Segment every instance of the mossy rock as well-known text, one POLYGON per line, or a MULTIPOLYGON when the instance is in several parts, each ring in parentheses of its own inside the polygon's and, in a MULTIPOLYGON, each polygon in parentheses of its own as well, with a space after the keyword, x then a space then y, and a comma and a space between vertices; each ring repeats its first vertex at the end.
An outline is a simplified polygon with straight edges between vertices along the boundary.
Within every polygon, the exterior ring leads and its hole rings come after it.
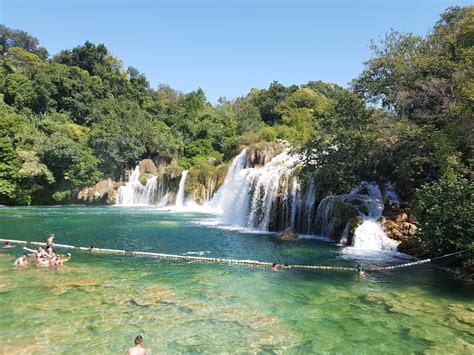
POLYGON ((333 223, 335 231, 335 235, 340 235, 349 221, 353 218, 359 215, 357 208, 354 207, 349 204, 342 201, 335 201, 333 208, 333 223))
POLYGON ((158 174, 158 170, 154 162, 150 159, 143 159, 139 164, 139 170, 141 174, 147 173, 146 174, 156 175, 158 174))
POLYGON ((198 204, 202 204, 212 197, 213 193, 221 186, 225 179, 228 166, 227 164, 221 164, 216 166, 206 163, 201 163, 190 168, 186 182, 185 189, 185 196, 191 196, 198 204))
POLYGON ((150 178, 154 176, 154 175, 147 173, 141 173, 139 176, 139 182, 144 186, 146 186, 147 182, 150 178))
POLYGON ((363 222, 363 220, 357 217, 353 217, 348 223, 349 223, 349 230, 347 240, 347 245, 353 245, 353 243, 355 231, 363 222))

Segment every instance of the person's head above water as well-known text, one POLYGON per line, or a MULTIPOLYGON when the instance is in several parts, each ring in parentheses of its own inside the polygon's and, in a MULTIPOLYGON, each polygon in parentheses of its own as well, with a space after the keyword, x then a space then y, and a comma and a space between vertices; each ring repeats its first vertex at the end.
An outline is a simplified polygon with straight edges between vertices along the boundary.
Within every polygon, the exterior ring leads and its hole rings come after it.
POLYGON ((134 341, 135 345, 138 345, 143 343, 143 337, 140 335, 136 337, 134 341))

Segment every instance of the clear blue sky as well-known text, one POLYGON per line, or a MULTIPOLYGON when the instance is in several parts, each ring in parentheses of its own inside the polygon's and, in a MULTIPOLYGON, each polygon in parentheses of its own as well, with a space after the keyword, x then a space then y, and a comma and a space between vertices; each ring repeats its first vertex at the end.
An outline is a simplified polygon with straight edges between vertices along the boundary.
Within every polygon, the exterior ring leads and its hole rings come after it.
POLYGON ((128 0, 63 1, 47 0, 0 0, 0 22, 12 28, 25 30, 38 38, 51 54, 83 44, 87 40, 96 43, 104 43, 113 54, 121 58, 126 66, 132 65, 145 74, 154 89, 162 82, 186 93, 201 86, 212 103, 220 96, 231 98, 246 94, 252 87, 265 88, 275 79, 286 85, 304 83, 310 80, 330 81, 344 86, 362 71, 363 61, 370 57, 369 40, 379 38, 391 29, 425 35, 437 20, 440 13, 450 6, 469 4, 463 1, 374 0, 370 1, 329 0, 324 1, 217 0, 213 1, 187 0, 162 1, 128 0))

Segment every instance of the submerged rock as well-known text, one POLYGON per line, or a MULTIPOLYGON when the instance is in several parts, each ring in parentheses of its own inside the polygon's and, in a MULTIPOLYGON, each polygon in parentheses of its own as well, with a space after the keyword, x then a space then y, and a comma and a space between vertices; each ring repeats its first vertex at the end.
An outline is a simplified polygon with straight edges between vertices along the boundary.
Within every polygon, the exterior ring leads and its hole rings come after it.
POLYGON ((298 240, 299 236, 297 232, 291 227, 287 227, 281 234, 281 240, 298 240))

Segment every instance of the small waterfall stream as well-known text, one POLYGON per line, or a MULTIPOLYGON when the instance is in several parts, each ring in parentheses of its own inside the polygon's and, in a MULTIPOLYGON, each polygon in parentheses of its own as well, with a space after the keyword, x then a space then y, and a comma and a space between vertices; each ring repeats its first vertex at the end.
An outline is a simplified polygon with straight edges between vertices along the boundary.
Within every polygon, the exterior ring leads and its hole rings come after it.
MULTIPOLYGON (((149 176, 144 186, 140 181, 140 169, 138 164, 130 175, 129 180, 126 184, 118 189, 116 205, 121 206, 163 206, 167 205, 171 190, 171 178, 168 176, 147 175, 149 176)), ((183 171, 176 200, 176 203, 182 206, 184 199, 184 186, 187 174, 187 171, 183 171)))
MULTIPOLYGON (((148 198, 152 192, 148 189, 151 189, 153 182, 149 185, 147 181, 147 186, 142 185, 139 180, 140 173, 139 166, 136 166, 130 176, 128 181, 125 186, 120 187, 118 190, 118 196, 116 204, 123 206, 144 205, 148 204, 148 198)), ((156 178, 154 183, 156 187, 156 178)))
POLYGON ((188 170, 184 170, 182 173, 179 185, 179 189, 176 198, 176 203, 175 203, 177 207, 182 207, 184 203, 184 192, 185 184, 188 172, 188 170))

